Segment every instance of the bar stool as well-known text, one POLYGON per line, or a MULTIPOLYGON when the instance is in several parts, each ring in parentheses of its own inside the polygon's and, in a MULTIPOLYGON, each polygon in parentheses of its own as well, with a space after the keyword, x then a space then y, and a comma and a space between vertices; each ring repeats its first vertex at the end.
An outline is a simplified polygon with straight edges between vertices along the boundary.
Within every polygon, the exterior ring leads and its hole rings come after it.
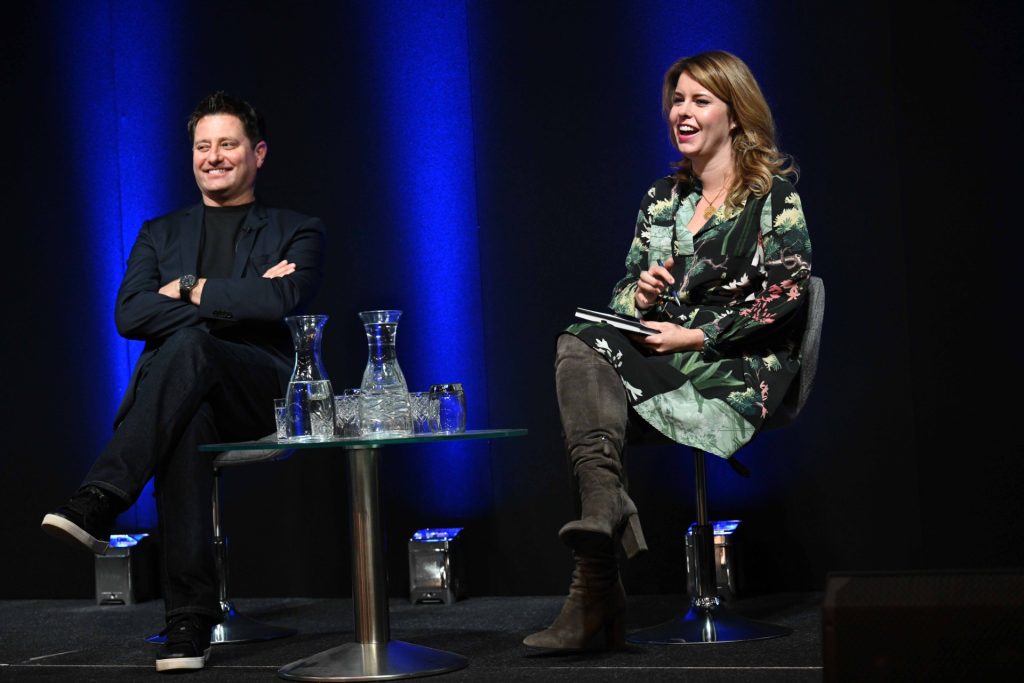
MULTIPOLYGON (((250 450, 228 451, 217 454, 213 460, 214 485, 212 495, 212 505, 215 563, 219 587, 219 602, 223 621, 212 628, 210 644, 241 643, 268 640, 294 635, 297 630, 260 623, 244 616, 237 611, 228 596, 228 572, 227 541, 222 532, 219 493, 222 469, 226 467, 261 462, 279 461, 288 458, 293 450, 250 450)), ((157 634, 145 638, 148 643, 163 643, 167 636, 157 634)), ((276 434, 270 434, 264 440, 276 440, 276 434)))
MULTIPOLYGON (((686 644, 745 641, 774 638, 791 634, 791 628, 749 619, 733 613, 722 605, 718 594, 715 564, 713 525, 708 520, 705 454, 700 448, 694 448, 697 523, 693 533, 697 595, 691 598, 689 610, 682 616, 659 625, 632 633, 626 638, 630 642, 640 644, 686 644)), ((805 329, 801 343, 801 368, 781 406, 766 422, 764 429, 777 429, 794 421, 809 397, 816 371, 825 300, 825 291, 822 279, 814 275, 809 280, 805 329)), ((745 467, 731 463, 737 471, 746 476, 745 467)))

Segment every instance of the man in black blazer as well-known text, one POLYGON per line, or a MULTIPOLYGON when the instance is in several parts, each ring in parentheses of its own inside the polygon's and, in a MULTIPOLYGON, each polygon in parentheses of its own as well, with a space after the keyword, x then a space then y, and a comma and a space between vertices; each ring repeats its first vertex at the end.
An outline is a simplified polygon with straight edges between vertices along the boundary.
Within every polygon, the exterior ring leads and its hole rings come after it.
POLYGON ((221 619, 213 554, 210 507, 213 481, 210 456, 196 450, 203 443, 254 439, 274 431, 273 398, 283 395, 291 371, 293 346, 282 317, 301 311, 314 296, 322 280, 324 228, 319 219, 257 204, 254 191, 257 172, 266 159, 267 145, 260 117, 248 103, 220 92, 201 100, 189 121, 195 177, 203 202, 145 223, 137 236, 116 301, 116 325, 121 336, 146 342, 116 417, 114 435, 71 500, 44 517, 42 527, 46 532, 96 553, 105 553, 116 516, 133 504, 150 478, 154 476, 162 554, 168 638, 156 660, 157 671, 201 669, 209 656, 211 627, 221 619))

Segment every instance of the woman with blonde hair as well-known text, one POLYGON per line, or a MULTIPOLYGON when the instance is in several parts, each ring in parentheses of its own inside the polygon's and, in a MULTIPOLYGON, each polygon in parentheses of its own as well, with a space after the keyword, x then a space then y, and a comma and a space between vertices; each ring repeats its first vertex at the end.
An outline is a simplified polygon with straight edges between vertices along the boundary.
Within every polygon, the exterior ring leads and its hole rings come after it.
POLYGON ((777 150, 772 114, 747 64, 732 54, 715 50, 678 60, 665 75, 662 102, 673 144, 682 155, 673 175, 657 180, 644 195, 626 262, 626 275, 614 286, 610 306, 618 314, 637 317, 656 334, 632 336, 606 324, 576 323, 558 338, 556 358, 556 386, 566 447, 578 489, 582 517, 563 526, 558 535, 573 550, 575 565, 568 598, 551 628, 525 637, 525 645, 570 650, 620 646, 624 641, 625 595, 617 569, 616 544, 631 558, 646 549, 636 507, 625 490, 622 452, 627 439, 668 440, 702 449, 727 459, 752 439, 781 402, 798 370, 804 294, 810 273, 810 243, 800 201, 792 183, 797 174, 791 159, 777 150))

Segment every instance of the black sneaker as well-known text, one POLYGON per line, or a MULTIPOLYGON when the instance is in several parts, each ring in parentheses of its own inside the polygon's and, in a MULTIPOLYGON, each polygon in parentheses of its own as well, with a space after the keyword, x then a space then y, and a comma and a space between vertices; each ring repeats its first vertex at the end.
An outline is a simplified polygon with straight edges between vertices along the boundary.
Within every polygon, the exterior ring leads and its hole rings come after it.
POLYGON ((96 554, 104 554, 109 546, 109 537, 117 516, 124 508, 124 503, 117 496, 98 487, 90 485, 78 490, 69 501, 44 517, 41 526, 44 531, 59 539, 77 546, 86 548, 96 554))
POLYGON ((163 632, 167 637, 155 662, 157 672, 181 671, 202 669, 210 654, 213 620, 197 614, 182 614, 172 618, 163 632))

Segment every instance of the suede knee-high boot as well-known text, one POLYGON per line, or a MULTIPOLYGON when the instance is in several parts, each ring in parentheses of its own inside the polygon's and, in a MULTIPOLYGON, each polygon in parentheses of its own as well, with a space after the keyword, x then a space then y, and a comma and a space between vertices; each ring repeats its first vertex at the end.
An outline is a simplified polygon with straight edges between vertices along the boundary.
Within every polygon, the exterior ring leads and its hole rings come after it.
POLYGON ((555 622, 546 630, 527 636, 523 641, 527 646, 568 650, 620 647, 624 642, 625 593, 618 572, 615 542, 620 539, 629 558, 646 549, 635 506, 624 489, 621 457, 628 417, 625 393, 617 373, 605 359, 575 336, 563 335, 559 338, 556 360, 556 386, 567 451, 580 496, 581 519, 565 524, 558 534, 574 551, 575 566, 568 596, 555 622))
POLYGON ((625 632, 624 618, 626 601, 614 553, 583 555, 577 552, 574 556, 575 566, 568 596, 558 616, 548 629, 527 636, 523 641, 525 645, 533 647, 564 650, 612 649, 623 647, 625 632))
POLYGON ((631 558, 647 549, 635 506, 625 491, 621 458, 628 418, 625 392, 619 375, 605 358, 574 336, 562 335, 559 339, 556 358, 556 387, 567 452, 578 487, 581 506, 581 519, 567 523, 558 533, 564 542, 578 552, 593 556, 611 552, 616 541, 621 541, 627 557, 631 558))

